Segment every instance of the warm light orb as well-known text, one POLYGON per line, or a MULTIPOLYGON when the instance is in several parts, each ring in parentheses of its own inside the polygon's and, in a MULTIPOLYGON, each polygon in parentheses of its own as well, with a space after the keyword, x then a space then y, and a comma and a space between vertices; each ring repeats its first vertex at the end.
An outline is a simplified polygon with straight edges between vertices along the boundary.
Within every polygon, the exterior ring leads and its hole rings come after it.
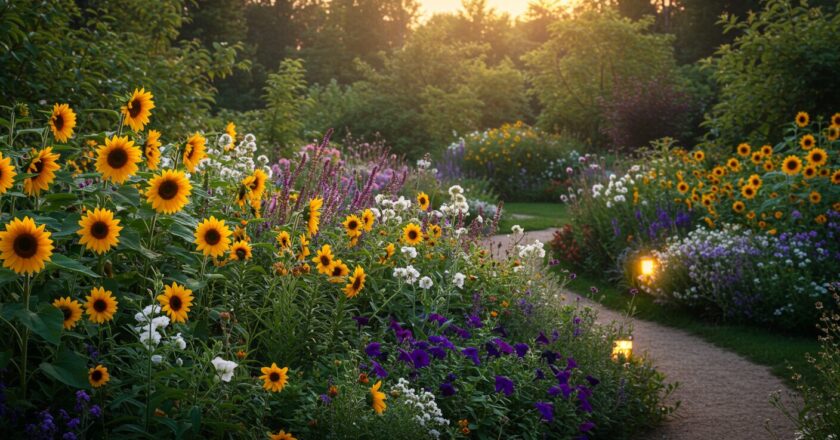
POLYGON ((656 263, 654 259, 649 257, 641 259, 640 266, 640 270, 642 275, 646 276, 650 276, 654 274, 656 266, 656 263))
POLYGON ((626 360, 631 358, 633 346, 633 341, 630 339, 625 339, 623 340, 615 340, 612 352, 612 359, 616 360, 619 356, 623 356, 626 360))

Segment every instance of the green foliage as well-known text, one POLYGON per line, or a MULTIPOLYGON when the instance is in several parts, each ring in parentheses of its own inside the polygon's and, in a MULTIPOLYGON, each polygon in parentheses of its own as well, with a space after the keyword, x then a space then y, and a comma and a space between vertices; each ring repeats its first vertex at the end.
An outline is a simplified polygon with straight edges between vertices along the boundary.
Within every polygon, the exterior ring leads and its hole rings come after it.
POLYGON ((840 91, 832 85, 840 64, 840 55, 836 43, 840 37, 840 8, 810 8, 807 1, 769 0, 761 11, 745 20, 730 16, 724 18, 725 30, 741 33, 731 45, 722 45, 711 63, 714 68, 714 76, 720 88, 719 100, 704 123, 709 132, 707 142, 725 151, 742 142, 761 144, 781 136, 783 124, 790 120, 790 115, 805 109, 827 115, 834 113, 840 100, 840 91))
POLYGON ((278 72, 268 75, 264 96, 267 106, 263 113, 265 140, 271 144, 276 144, 285 149, 300 141, 303 124, 301 120, 303 113, 312 103, 306 98, 306 82, 304 78, 305 70, 301 60, 286 59, 281 62, 278 72))
POLYGON ((675 66, 672 46, 672 37, 648 32, 653 20, 646 18, 635 22, 618 16, 614 12, 594 13, 589 12, 569 19, 562 19, 551 26, 551 39, 524 57, 530 77, 535 86, 532 92, 540 102, 542 111, 538 119, 540 128, 550 131, 564 131, 577 134, 596 144, 602 122, 598 103, 610 100, 613 86, 623 80, 635 80, 648 81, 659 78, 670 78, 675 66))

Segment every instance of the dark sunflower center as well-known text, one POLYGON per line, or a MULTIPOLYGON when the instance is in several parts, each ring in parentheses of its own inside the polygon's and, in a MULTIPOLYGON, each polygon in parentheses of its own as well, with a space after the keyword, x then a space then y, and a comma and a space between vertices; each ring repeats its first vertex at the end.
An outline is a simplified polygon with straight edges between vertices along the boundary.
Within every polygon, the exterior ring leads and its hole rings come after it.
POLYGON ((280 374, 276 372, 272 372, 269 376, 269 380, 272 382, 276 382, 280 380, 280 374))
POLYGON ((797 165, 795 161, 789 161, 787 164, 787 168, 791 170, 793 170, 797 168, 797 165))
POLYGON ((22 258, 31 258, 38 252, 38 242, 36 237, 29 233, 25 233, 16 237, 13 243, 13 248, 16 255, 22 258))
POLYGON ((244 249, 240 248, 236 250, 237 259, 244 260, 246 256, 246 252, 244 249))
POLYGON ((101 221, 97 221, 91 226, 90 231, 91 235, 95 238, 100 240, 106 238, 109 232, 109 227, 105 222, 101 221))
POLYGON ((59 114, 55 116, 54 121, 54 125, 57 131, 63 130, 62 129, 64 124, 64 120, 63 116, 59 114))
POLYGON ((61 306, 60 309, 63 314, 63 318, 65 322, 71 319, 72 315, 72 311, 69 307, 65 306, 61 306))
POLYGON ((205 240, 208 244, 212 246, 218 244, 221 240, 221 235, 218 230, 214 229, 209 229, 205 234, 205 240))
POLYGON ((128 160, 128 153, 124 148, 120 147, 112 150, 108 153, 107 160, 108 165, 113 168, 117 169, 121 168, 127 164, 128 160))
POLYGON ((821 154, 817 153, 812 155, 812 161, 816 162, 820 162, 822 159, 821 154))
POLYGON ((39 158, 33 161, 30 167, 30 171, 34 173, 39 174, 43 171, 45 163, 39 158))
POLYGON ((178 296, 172 296, 169 300, 169 305, 171 310, 175 312, 179 311, 182 308, 183 304, 182 299, 178 296))
POLYGON ((809 139, 805 139, 805 145, 811 145, 812 143, 813 142, 809 139))
POLYGON ((94 370, 91 374, 91 378, 94 382, 98 382, 99 381, 103 378, 103 374, 101 370, 94 370))
POLYGON ((413 230, 412 230, 408 232, 408 235, 409 239, 414 240, 417 238, 417 232, 413 230))
POLYGON ((188 143, 186 149, 186 157, 191 160, 193 159, 193 154, 194 154, 196 150, 193 145, 192 143, 188 143))
POLYGON ((258 182, 259 181, 255 180, 249 185, 249 187, 251 190, 255 190, 258 186, 258 182))
POLYGON ((335 276, 341 276, 342 272, 342 271, 341 267, 337 266, 333 269, 332 275, 335 276))
POLYGON ((320 258, 320 264, 323 266, 328 266, 330 263, 330 259, 328 256, 322 255, 320 258))
POLYGON ((171 200, 177 195, 179 191, 179 187, 178 183, 172 180, 164 180, 160 185, 158 190, 158 194, 162 199, 167 200, 171 200))
POLYGON ((139 115, 142 110, 142 101, 139 99, 133 99, 129 105, 129 109, 128 109, 130 117, 135 118, 139 115))
POLYGON ((107 308, 107 304, 105 300, 103 299, 98 299, 94 301, 93 306, 94 310, 100 313, 104 312, 107 308))
POLYGON ((360 288, 361 284, 361 279, 360 277, 356 277, 353 282, 352 287, 354 290, 358 290, 360 288))
POLYGON ((348 227, 350 230, 354 230, 358 228, 358 224, 355 220, 348 223, 348 227))

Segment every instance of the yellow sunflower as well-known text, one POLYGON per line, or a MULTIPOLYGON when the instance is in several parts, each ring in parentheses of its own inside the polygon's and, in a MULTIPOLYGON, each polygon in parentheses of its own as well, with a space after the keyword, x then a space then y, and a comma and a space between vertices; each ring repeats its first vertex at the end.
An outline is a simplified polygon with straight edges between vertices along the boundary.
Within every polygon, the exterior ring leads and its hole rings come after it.
POLYGON ((291 249, 292 244, 291 242, 291 238, 289 233, 285 231, 280 231, 276 237, 276 239, 281 248, 285 250, 287 249, 291 249))
POLYGON ((361 214, 361 219, 363 224, 363 228, 366 233, 371 231, 375 221, 375 215, 371 209, 367 209, 361 214))
POLYGON ((808 165, 802 171, 803 178, 810 179, 814 177, 817 176, 818 172, 817 173, 817 168, 811 165, 808 165))
POLYGON ((230 136, 231 140, 224 148, 225 151, 230 151, 234 147, 236 140, 237 135, 236 126, 233 122, 228 122, 225 128, 225 132, 230 136))
POLYGON ((13 187, 14 183, 14 178, 17 174, 15 170, 14 166, 11 162, 11 158, 5 157, 0 152, 0 194, 3 194, 13 187))
POLYGON ((194 172, 200 161, 206 157, 206 139, 199 133, 194 133, 186 142, 183 155, 183 162, 185 166, 190 172, 194 172))
POLYGON ((763 154, 759 151, 757 151, 752 153, 751 158, 752 163, 756 165, 761 164, 764 158, 763 154))
POLYGON ((757 188, 756 188, 751 185, 746 185, 742 187, 741 192, 742 196, 746 198, 747 199, 753 199, 755 196, 757 192, 757 188))
POLYGON ((739 171, 741 167, 740 163, 737 159, 733 158, 730 158, 727 162, 727 166, 731 171, 735 172, 739 171))
POLYGON ((763 169, 767 172, 770 172, 774 170, 775 169, 774 164, 770 161, 765 161, 763 165, 763 169))
POLYGON ((721 166, 717 166, 712 171, 715 176, 720 177, 724 176, 726 174, 726 170, 725 168, 721 166))
POLYGON ((831 142, 833 142, 840 138, 840 126, 837 126, 833 125, 829 127, 828 128, 826 134, 827 140, 831 142))
POLYGON ((816 143, 815 139, 813 135, 808 134, 803 136, 800 140, 800 145, 802 149, 807 151, 814 147, 816 143))
POLYGON ((442 233, 442 229, 440 225, 436 224, 432 224, 427 227, 428 235, 434 239, 437 239, 441 237, 442 233))
POLYGON ((839 185, 840 185, 840 170, 835 170, 832 174, 831 176, 831 180, 832 184, 839 185))
POLYGON ((742 157, 746 157, 750 155, 751 151, 751 147, 749 144, 745 143, 741 143, 737 148, 737 153, 742 157))
POLYGON ((114 136, 110 139, 106 138, 106 144, 97 150, 96 169, 102 174, 104 179, 120 184, 124 183, 130 176, 137 172, 138 168, 138 163, 142 161, 142 152, 126 137, 122 137, 114 136))
POLYGON ((360 236, 362 231, 363 224, 361 219, 357 216, 353 214, 349 214, 346 218, 344 222, 342 223, 345 229, 346 234, 351 238, 355 238, 360 236))
POLYGON ((298 255, 298 260, 302 261, 310 255, 310 251, 308 247, 309 242, 305 234, 300 234, 299 238, 300 240, 300 252, 298 255))
POLYGON ((810 120, 808 113, 801 111, 797 113, 795 120, 796 124, 801 128, 805 127, 809 124, 810 120))
POLYGON ((790 175, 796 175, 801 171, 802 167, 802 162, 800 158, 796 156, 790 155, 785 158, 782 163, 782 170, 785 174, 790 175))
POLYGON ((47 147, 38 151, 32 149, 32 158, 29 165, 25 173, 36 174, 35 176, 24 179, 24 192, 28 195, 39 195, 42 190, 47 190, 55 178, 55 173, 60 167, 57 162, 61 155, 52 152, 52 147, 47 147))
POLYGON ((822 198, 821 194, 820 193, 816 191, 812 191, 809 195, 809 201, 813 204, 817 204, 821 202, 822 198))
POLYGON ((25 216, 23 220, 16 218, 6 224, 4 232, 0 232, 0 257, 3 261, 3 266, 9 268, 19 274, 34 274, 44 269, 46 262, 50 261, 53 249, 53 243, 50 237, 51 233, 45 230, 45 225, 36 226, 34 220, 25 216))
POLYGON ((769 145, 766 145, 762 146, 760 151, 763 156, 771 156, 773 153, 773 147, 769 145))
POLYGON ((232 260, 236 260, 240 261, 249 260, 252 258, 252 249, 250 244, 246 241, 238 241, 233 244, 230 250, 230 256, 232 260))
POLYGON ((827 163, 828 155, 824 149, 820 148, 815 148, 810 150, 807 156, 807 160, 809 165, 817 167, 823 166, 827 163))
POLYGON ((82 309, 81 305, 77 300, 73 300, 69 297, 62 297, 53 301, 52 305, 61 311, 63 315, 63 328, 66 330, 70 330, 76 326, 82 315, 82 309))
POLYGON ((309 214, 307 228, 308 235, 311 237, 318 233, 321 212, 320 211, 323 205, 323 198, 317 197, 310 200, 309 205, 309 214))
POLYGON ((693 155, 694 159, 699 162, 699 161, 703 161, 705 157, 705 153, 701 150, 698 150, 693 153, 693 155))
POLYGON ((333 263, 329 270, 329 281, 333 283, 339 283, 343 282, 345 278, 349 273, 349 267, 339 259, 336 259, 333 263))
POLYGON ((733 211, 737 213, 741 213, 745 210, 745 206, 744 202, 740 201, 735 201, 732 206, 733 211))
POLYGON ((192 187, 186 176, 182 171, 176 170, 165 170, 160 174, 156 175, 149 181, 149 185, 145 193, 148 202, 157 212, 167 214, 172 214, 181 210, 188 202, 192 187))
POLYGON ((203 221, 197 226, 195 233, 195 244, 197 244, 197 250, 203 252, 204 256, 218 257, 224 254, 229 248, 231 243, 230 236, 232 233, 226 225, 224 220, 217 220, 213 215, 210 218, 203 221))
POLYGON ((148 135, 144 143, 143 151, 146 162, 147 169, 152 170, 157 170, 160 162, 161 155, 160 148, 161 144, 160 139, 161 133, 156 130, 149 130, 148 135))
POLYGON ((68 104, 59 104, 55 103, 53 109, 49 122, 50 128, 57 142, 65 143, 72 137, 74 128, 76 124, 76 113, 70 108, 68 104))
POLYGON ((430 200, 428 195, 424 192, 420 192, 417 196, 416 199, 421 210, 425 211, 429 208, 430 204, 430 200))
POLYGON ((156 298, 160 304, 162 309, 169 317, 173 323, 185 322, 188 318, 188 314, 190 310, 194 298, 191 290, 184 287, 175 282, 170 285, 165 287, 164 293, 157 296, 156 298))
POLYGON ((114 213, 106 209, 96 208, 95 210, 87 212, 78 223, 81 228, 76 233, 81 236, 80 244, 85 245, 87 249, 95 252, 101 254, 108 251, 119 243, 118 237, 122 228, 119 224, 120 220, 114 218, 114 213))
POLYGON ((291 434, 292 433, 287 433, 283 430, 281 430, 275 434, 271 433, 269 433, 269 440, 296 440, 298 439, 291 434))
POLYGON ((833 126, 840 126, 840 113, 836 113, 832 115, 830 119, 830 125, 833 126))
POLYGON ((263 386, 264 389, 271 392, 281 392, 288 383, 288 367, 280 368, 274 363, 269 367, 262 367, 261 371, 263 375, 258 377, 264 381, 263 386))
POLYGON ((371 405, 377 414, 382 414, 386 410, 387 406, 385 403, 386 397, 385 393, 380 391, 381 381, 379 381, 371 387, 370 390, 371 405))
POLYGON ((409 223, 403 230, 403 238, 406 243, 413 246, 422 242, 423 240, 423 236, 422 231, 419 225, 413 223, 409 223))
POLYGON ((255 169, 251 177, 247 186, 250 192, 250 197, 253 199, 259 199, 263 194, 266 188, 266 182, 268 179, 268 175, 261 169, 255 169))
POLYGON ((749 184, 753 186, 757 189, 761 187, 763 182, 761 178, 761 177, 756 174, 754 174, 750 176, 748 180, 749 184))
POLYGON ((134 131, 142 131, 145 125, 149 123, 149 118, 151 115, 151 111, 155 106, 151 92, 147 92, 144 88, 139 89, 135 89, 127 104, 120 109, 124 117, 124 123, 127 123, 134 131))
POLYGON ((331 271, 333 265, 334 257, 332 253, 331 247, 329 244, 325 244, 317 251, 316 256, 312 261, 316 263, 316 267, 319 273, 329 275, 331 271))
POLYGON ((90 294, 86 298, 86 302, 85 306, 87 315, 89 315, 89 320, 95 323, 101 324, 112 319, 117 310, 118 302, 111 291, 98 287, 91 290, 90 294))
POLYGON ((98 388, 104 386, 110 379, 108 369, 100 364, 94 367, 89 369, 89 382, 93 388, 98 388))
POLYGON ((379 262, 380 264, 384 264, 386 262, 394 255, 395 251, 395 246, 393 243, 389 243, 384 249, 385 253, 385 255, 381 257, 380 256, 379 262))
POLYGON ((352 298, 358 295, 359 293, 364 287, 366 275, 364 269, 360 266, 356 266, 353 275, 350 277, 349 282, 344 288, 344 292, 347 298, 352 298))

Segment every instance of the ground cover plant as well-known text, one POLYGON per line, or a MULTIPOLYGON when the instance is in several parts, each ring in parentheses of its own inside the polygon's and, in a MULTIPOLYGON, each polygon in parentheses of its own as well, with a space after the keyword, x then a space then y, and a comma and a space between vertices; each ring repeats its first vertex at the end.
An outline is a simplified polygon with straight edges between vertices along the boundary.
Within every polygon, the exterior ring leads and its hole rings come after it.
POLYGON ((433 202, 427 193, 408 186, 434 175, 426 165, 413 171, 383 150, 367 156, 333 148, 328 137, 276 163, 256 153, 258 140, 229 123, 223 132, 192 131, 179 139, 157 130, 153 90, 139 88, 121 96, 111 130, 84 133, 76 124, 81 112, 62 102, 49 107, 5 107, 0 165, 2 337, 9 342, 0 353, 1 430, 21 438, 143 437, 350 438, 548 437, 553 438, 626 438, 659 422, 672 411, 660 399, 672 389, 647 361, 613 353, 613 342, 626 335, 617 327, 596 325, 590 311, 560 304, 556 296, 564 280, 543 272, 544 244, 518 242, 507 260, 496 260, 479 244, 484 231, 492 232, 500 220, 472 210, 461 186, 449 187, 445 199, 433 202))

